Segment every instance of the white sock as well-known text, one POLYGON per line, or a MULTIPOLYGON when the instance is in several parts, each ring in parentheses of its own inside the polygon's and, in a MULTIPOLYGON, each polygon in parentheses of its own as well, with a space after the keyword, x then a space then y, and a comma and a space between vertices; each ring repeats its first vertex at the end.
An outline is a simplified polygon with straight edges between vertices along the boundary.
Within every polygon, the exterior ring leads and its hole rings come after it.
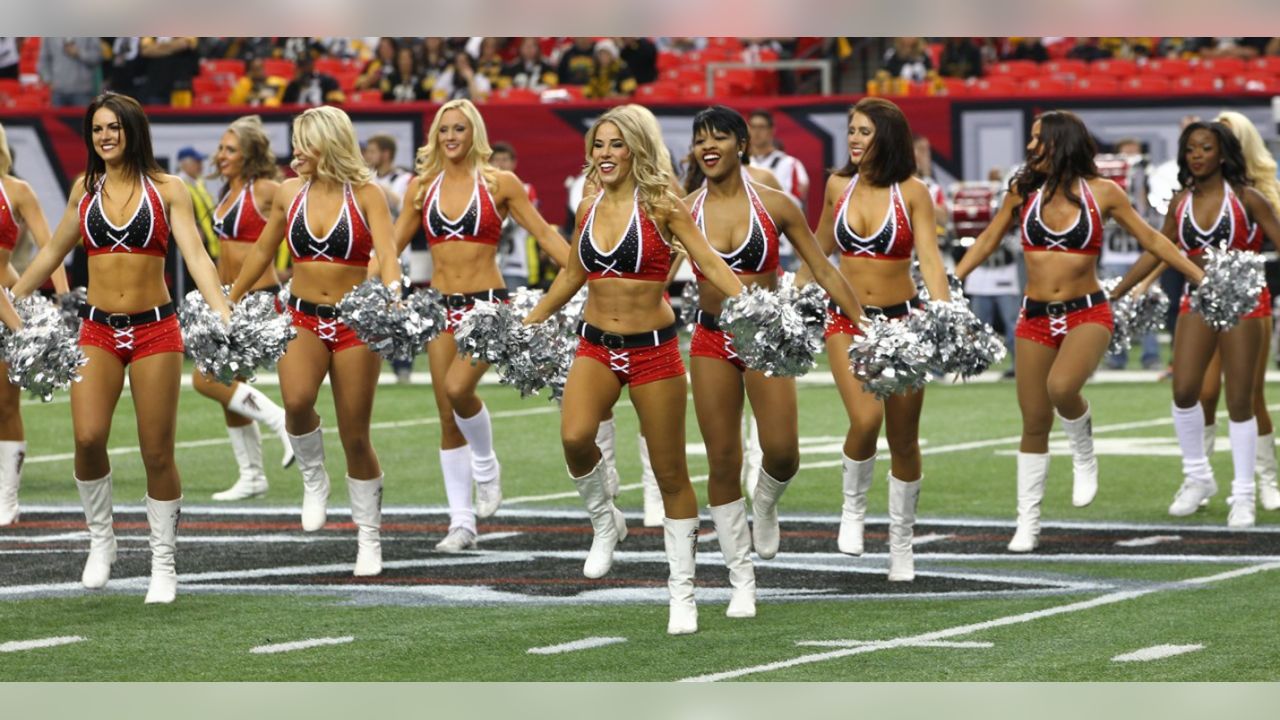
POLYGON ((454 410, 455 422, 469 445, 471 458, 471 469, 477 483, 491 481, 498 473, 498 464, 493 449, 491 421, 486 407, 482 406, 481 410, 475 415, 469 418, 463 418, 454 410))
POLYGON ((471 449, 467 446, 451 449, 441 449, 439 453, 446 494, 450 510, 450 528, 463 527, 475 533, 476 529, 475 513, 472 495, 472 466, 471 449))
POLYGON ((1208 464, 1206 457, 1204 445, 1204 416, 1198 403, 1188 408, 1178 408, 1175 403, 1172 407, 1172 414, 1176 433, 1182 453, 1184 468, 1184 473, 1191 467, 1208 464))
POLYGON ((1229 421, 1229 434, 1234 471, 1232 485, 1232 495, 1252 498, 1255 494, 1255 484, 1256 450, 1258 438, 1256 417, 1242 422, 1229 421))

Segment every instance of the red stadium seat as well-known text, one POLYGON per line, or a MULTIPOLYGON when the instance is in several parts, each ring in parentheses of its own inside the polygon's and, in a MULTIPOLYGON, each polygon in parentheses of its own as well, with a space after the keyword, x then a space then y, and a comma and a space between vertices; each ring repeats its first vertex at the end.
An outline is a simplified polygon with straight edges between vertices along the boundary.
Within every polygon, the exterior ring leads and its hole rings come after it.
POLYGON ((1174 90, 1185 92, 1214 93, 1222 91, 1225 87, 1221 79, 1216 75, 1205 73, 1193 73, 1174 78, 1172 85, 1174 90))
POLYGON ((1088 74, 1088 64, 1081 60, 1075 59, 1064 59, 1060 60, 1053 60, 1045 62, 1042 66, 1044 72, 1052 76, 1064 76, 1073 79, 1088 74))
POLYGON ((192 91, 198 96, 203 95, 220 96, 225 100, 229 95, 230 88, 228 83, 224 82, 222 75, 216 76, 199 75, 192 79, 192 91))
POLYGON ((969 94, 969 88, 966 79, 950 77, 940 77, 937 84, 931 90, 932 94, 944 96, 964 96, 969 94))
POLYGON ((1189 60, 1178 58, 1153 58, 1140 66, 1141 72, 1151 75, 1160 75, 1168 77, 1175 77, 1192 72, 1193 66, 1189 60))
POLYGON ((661 79, 682 84, 693 82, 705 81, 706 73, 705 69, 700 66, 683 65, 666 71, 661 74, 661 79))
POLYGON ((489 103, 535 103, 540 101, 540 91, 524 88, 516 88, 512 87, 496 91, 489 96, 489 103))
POLYGON ((1256 72, 1262 72, 1274 74, 1280 74, 1280 55, 1258 57, 1247 62, 1247 69, 1256 72))
POLYGON ((265 58, 263 61, 264 72, 269 76, 276 76, 291 80, 295 74, 295 64, 290 60, 279 58, 265 58))
POLYGON ((1110 75, 1088 75, 1076 79, 1074 87, 1077 93, 1086 94, 1110 94, 1119 92, 1120 88, 1119 80, 1110 75))
POLYGON ((315 60, 314 65, 315 69, 319 72, 337 76, 348 74, 354 70, 358 73, 358 68, 354 68, 343 59, 330 57, 320 57, 315 60))
POLYGON ((340 87, 346 93, 353 92, 355 83, 360 77, 360 71, 347 68, 339 73, 331 73, 338 82, 340 87))
POLYGON ((243 61, 236 59, 205 59, 200 62, 200 74, 205 76, 222 75, 230 75, 237 78, 243 75, 245 71, 245 67, 243 61))
POLYGON ((679 67, 684 64, 683 58, 678 54, 667 51, 660 51, 657 56, 657 68, 660 73, 672 69, 679 67))
POLYGON ((681 85, 675 82, 659 80, 651 83, 640 85, 637 89, 636 93, 637 97, 656 100, 671 99, 676 99, 680 97, 681 93, 681 85))
POLYGON ((1019 86, 1018 82, 1009 76, 991 76, 976 79, 969 87, 970 94, 976 96, 1009 96, 1018 94, 1019 86))
POLYGON ((1032 60, 1010 60, 993 64, 987 67, 987 76, 1007 76, 1015 78, 1023 78, 1040 73, 1040 66, 1032 60))
POLYGON ((1123 59, 1105 59, 1093 61, 1090 65, 1090 73, 1094 75, 1109 75, 1117 78, 1130 76, 1137 73, 1137 65, 1135 61, 1123 59))
POLYGON ((1122 91, 1137 93, 1164 93, 1169 91, 1171 87, 1170 79, 1162 75, 1136 75, 1120 80, 1122 91))
POLYGON ((1198 68, 1199 72, 1212 74, 1226 77, 1243 72, 1245 69, 1245 62, 1241 59, 1224 57, 1222 58, 1206 58, 1199 61, 1198 68))
POLYGON ((363 90, 354 92, 349 94, 347 102, 351 105, 374 105, 381 104, 383 100, 381 91, 377 90, 363 90))
POLYGON ((1060 77, 1029 77, 1022 81, 1021 90, 1023 94, 1041 96, 1064 95, 1071 93, 1071 83, 1060 77))
POLYGON ((1248 92, 1280 93, 1280 75, 1268 72, 1251 71, 1230 77, 1227 84, 1236 91, 1248 92))

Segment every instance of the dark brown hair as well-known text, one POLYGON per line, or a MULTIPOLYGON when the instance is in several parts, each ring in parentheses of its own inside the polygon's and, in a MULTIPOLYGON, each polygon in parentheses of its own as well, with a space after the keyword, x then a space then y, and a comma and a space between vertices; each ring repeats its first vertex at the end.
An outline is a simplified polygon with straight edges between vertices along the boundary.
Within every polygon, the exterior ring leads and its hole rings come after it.
POLYGON ((849 112, 847 117, 851 123, 854 114, 861 114, 867 117, 875 127, 875 133, 870 145, 859 164, 855 165, 850 161, 834 174, 847 177, 859 174, 871 184, 882 187, 902 182, 914 176, 917 170, 913 145, 913 135, 905 116, 897 105, 881 98, 870 97, 861 99, 849 112))
POLYGON ((1033 192, 1041 190, 1046 200, 1061 190, 1068 199, 1083 208, 1082 201, 1070 186, 1072 181, 1098 177, 1095 161, 1097 146, 1081 119, 1070 111, 1049 111, 1039 116, 1040 138, 1038 149, 1028 156, 1024 164, 1010 181, 1010 189, 1025 199, 1033 192), (1032 170, 1034 165, 1047 164, 1047 170, 1032 170))
POLYGON ((131 97, 111 92, 106 92, 93 99, 86 109, 83 125, 83 138, 88 155, 88 163, 84 178, 85 191, 93 194, 99 181, 106 175, 106 162, 98 155, 93 142, 93 116, 101 108, 107 108, 115 114, 124 134, 125 146, 123 159, 126 173, 135 178, 144 174, 154 181, 164 172, 154 158, 149 122, 140 104, 131 97))

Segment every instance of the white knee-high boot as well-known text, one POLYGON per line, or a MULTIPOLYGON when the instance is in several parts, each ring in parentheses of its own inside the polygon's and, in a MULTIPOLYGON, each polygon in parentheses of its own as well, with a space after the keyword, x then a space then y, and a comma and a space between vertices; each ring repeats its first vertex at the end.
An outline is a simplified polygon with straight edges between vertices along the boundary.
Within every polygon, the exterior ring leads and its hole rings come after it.
POLYGON ((1032 453, 1018 452, 1017 457, 1017 523, 1015 533, 1008 546, 1010 552, 1025 553, 1033 551, 1038 545, 1038 537, 1040 533, 1040 507, 1045 491, 1045 485, 1051 457, 1049 453, 1032 453))
POLYGON ((914 577, 914 563, 912 543, 918 500, 922 478, 912 482, 905 482, 896 478, 890 472, 888 476, 889 492, 889 563, 888 580, 893 581, 912 581, 914 577))
POLYGON ((753 411, 746 419, 747 426, 745 436, 742 471, 742 480, 746 496, 754 503, 757 486, 762 468, 763 452, 759 439, 758 423, 753 411))
MULTIPOLYGON (((295 461, 295 454, 285 427, 285 411, 264 394, 246 383, 239 382, 227 407, 231 411, 260 423, 278 436, 282 443, 283 451, 281 467, 289 467, 295 461)), ((259 435, 259 455, 261 454, 259 435)))
POLYGON ((611 498, 615 498, 619 495, 620 478, 616 465, 616 424, 614 418, 609 418, 598 425, 595 441, 601 453, 606 470, 605 481, 606 488, 611 498))
POLYGON ((19 518, 18 494, 21 482, 21 476, 26 448, 26 441, 0 441, 0 527, 16 523, 19 518))
POLYGON ((668 584, 670 596, 668 634, 677 635, 697 632, 697 609, 694 596, 694 583, 696 572, 696 556, 699 518, 686 519, 664 518, 664 543, 669 566, 669 580, 668 584))
POLYGON ((325 456, 321 426, 301 436, 289 435, 289 440, 294 450, 302 477, 304 488, 301 517, 303 531, 317 531, 323 528, 327 519, 327 503, 330 493, 330 479, 324 464, 325 456))
POLYGON ((1065 418, 1055 410, 1055 414, 1060 420, 1072 451, 1073 465, 1073 477, 1072 502, 1075 507, 1084 507, 1090 504, 1096 495, 1098 482, 1098 465, 1094 450, 1090 407, 1086 406, 1084 414, 1074 419, 1065 418))
POLYGON ((1257 445, 1257 459, 1256 468, 1258 479, 1259 500, 1264 510, 1273 511, 1280 509, 1280 487, 1277 482, 1277 461, 1274 431, 1265 435, 1259 435, 1257 445))
POLYGON ((150 583, 145 599, 145 604, 165 604, 172 603, 176 596, 177 579, 176 568, 176 538, 182 498, 169 501, 160 501, 147 496, 146 500, 147 514, 150 531, 149 542, 152 554, 150 583))
POLYGON ((868 493, 872 484, 876 457, 874 455, 864 460, 855 460, 843 455, 843 500, 838 539, 838 548, 840 552, 853 555, 861 555, 864 550, 864 528, 868 493))
POLYGON ((662 527, 665 510, 661 492, 651 465, 647 443, 643 435, 638 435, 639 454, 642 467, 642 483, 644 516, 643 523, 644 527, 662 527))
POLYGON ((100 479, 88 481, 76 480, 77 489, 81 498, 90 537, 90 546, 82 577, 82 584, 88 589, 98 589, 104 587, 109 579, 112 565, 116 561, 117 545, 113 529, 112 502, 112 477, 109 473, 100 479))
POLYGON ((761 467, 758 471, 758 480, 755 497, 752 507, 753 521, 751 532, 757 554, 763 559, 770 559, 776 556, 780 545, 780 530, 777 512, 778 501, 792 481, 783 482, 774 478, 761 467))
POLYGON ((750 558, 751 538, 747 525, 745 497, 724 505, 709 507, 711 517, 714 523, 723 557, 728 570, 732 594, 726 613, 730 618, 750 618, 756 615, 755 603, 756 587, 754 568, 750 558))
POLYGON ((625 539, 627 532, 624 515, 617 509, 608 493, 604 483, 605 468, 602 460, 586 476, 572 478, 589 514, 593 530, 593 541, 584 565, 584 575, 589 578, 599 578, 607 574, 611 568, 614 549, 617 543, 625 539))
POLYGON ((349 476, 346 477, 353 522, 357 529, 357 554, 353 576, 376 576, 382 572, 382 559, 380 537, 382 506, 383 476, 365 480, 356 479, 349 476))
POLYGON ((227 430, 239 469, 238 479, 232 487, 212 495, 212 499, 218 501, 234 501, 258 497, 266 494, 268 487, 268 480, 264 473, 260 430, 254 422, 243 426, 228 426, 227 430))

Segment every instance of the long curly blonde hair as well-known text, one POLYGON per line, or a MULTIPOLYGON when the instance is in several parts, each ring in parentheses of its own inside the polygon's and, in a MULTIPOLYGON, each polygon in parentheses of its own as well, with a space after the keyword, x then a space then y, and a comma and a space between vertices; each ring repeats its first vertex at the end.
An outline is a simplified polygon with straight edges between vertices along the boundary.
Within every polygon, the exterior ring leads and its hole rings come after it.
POLYGON ((261 117, 257 115, 239 117, 229 125, 228 130, 236 136, 243 161, 241 175, 246 181, 251 183, 259 179, 277 180, 281 176, 276 157, 270 147, 270 141, 266 133, 261 117))
POLYGON ((624 143, 630 152, 632 162, 631 173, 637 185, 640 204, 648 214, 665 214, 673 208, 677 198, 669 189, 673 176, 669 169, 671 160, 663 161, 666 151, 656 120, 648 110, 632 104, 612 108, 595 121, 585 136, 585 154, 588 167, 587 182, 597 187, 601 186, 597 168, 592 161, 592 149, 596 135, 601 125, 607 122, 618 128, 624 143))
POLYGON ((7 137, 3 125, 0 123, 0 176, 8 175, 12 166, 12 155, 7 142, 7 137))
MULTIPOLYGON (((308 109, 294 119, 292 142, 295 149, 316 158, 316 169, 313 176, 305 179, 323 179, 360 186, 372 180, 373 174, 364 162, 350 117, 343 111, 333 106, 321 106, 308 109)), ((297 170, 296 159, 292 166, 297 170)))
POLYGON ((1255 188, 1265 196, 1276 213, 1280 213, 1280 184, 1277 180, 1277 162, 1268 150, 1259 132, 1250 120, 1241 113, 1233 111, 1223 111, 1214 119, 1228 126, 1240 142, 1246 165, 1246 173, 1255 188))
POLYGON ((498 170, 488 163, 493 151, 488 139, 485 123, 477 108, 470 100, 463 98, 449 101, 440 107, 433 119, 424 146, 418 148, 415 158, 415 170, 420 184, 414 201, 416 207, 421 208, 428 186, 444 169, 445 155, 438 138, 443 115, 450 110, 456 110, 462 114, 472 129, 472 146, 467 157, 474 172, 479 170, 491 194, 497 191, 498 170))

